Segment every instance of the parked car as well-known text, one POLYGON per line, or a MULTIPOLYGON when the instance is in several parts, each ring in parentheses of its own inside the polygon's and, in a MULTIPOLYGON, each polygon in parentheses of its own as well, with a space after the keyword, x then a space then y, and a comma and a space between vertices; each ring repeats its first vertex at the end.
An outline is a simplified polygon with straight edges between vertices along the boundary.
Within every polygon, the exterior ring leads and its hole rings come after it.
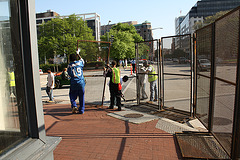
POLYGON ((188 59, 187 59, 184 57, 180 57, 179 60, 179 64, 183 64, 188 63, 188 59))
POLYGON ((174 62, 178 62, 180 61, 176 58, 173 58, 172 61, 174 62))
POLYGON ((211 62, 207 59, 199 59, 197 62, 198 69, 201 71, 209 71, 211 67, 211 62))
POLYGON ((62 75, 62 72, 59 72, 55 74, 55 87, 54 88, 58 89, 62 87, 64 85, 70 85, 70 78, 64 79, 62 75))

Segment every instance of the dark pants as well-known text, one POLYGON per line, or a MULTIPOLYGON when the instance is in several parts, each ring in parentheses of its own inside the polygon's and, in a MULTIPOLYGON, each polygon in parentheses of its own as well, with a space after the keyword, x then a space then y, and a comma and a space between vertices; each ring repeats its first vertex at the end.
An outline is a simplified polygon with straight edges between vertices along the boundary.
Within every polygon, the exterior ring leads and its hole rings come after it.
POLYGON ((135 73, 135 64, 132 64, 133 69, 133 73, 135 73))
POLYGON ((110 102, 111 100, 110 104, 110 108, 113 108, 115 104, 115 98, 116 100, 116 105, 119 107, 121 107, 121 97, 120 99, 121 93, 118 89, 118 84, 110 83, 110 102))

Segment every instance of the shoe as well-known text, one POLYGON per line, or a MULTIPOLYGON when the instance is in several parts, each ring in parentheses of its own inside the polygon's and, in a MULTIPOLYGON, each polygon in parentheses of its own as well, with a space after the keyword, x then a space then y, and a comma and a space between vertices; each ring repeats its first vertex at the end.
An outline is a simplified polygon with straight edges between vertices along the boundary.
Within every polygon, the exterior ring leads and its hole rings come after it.
POLYGON ((72 110, 73 115, 74 114, 77 113, 78 108, 77 107, 73 107, 72 110))
POLYGON ((52 103, 55 101, 50 100, 47 102, 52 103))
POLYGON ((118 107, 118 111, 121 111, 121 107, 118 107))
POLYGON ((109 109, 113 109, 114 107, 113 106, 109 106, 108 110, 109 109))
POLYGON ((154 99, 154 101, 157 101, 157 99, 154 99))
POLYGON ((78 114, 84 114, 84 112, 80 111, 79 110, 78 114))

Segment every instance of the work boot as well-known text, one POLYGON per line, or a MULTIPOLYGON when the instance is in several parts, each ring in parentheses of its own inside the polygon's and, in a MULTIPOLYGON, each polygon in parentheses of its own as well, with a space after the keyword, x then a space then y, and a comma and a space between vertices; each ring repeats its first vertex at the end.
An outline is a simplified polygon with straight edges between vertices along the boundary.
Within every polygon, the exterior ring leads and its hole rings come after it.
POLYGON ((118 111, 121 111, 121 106, 118 106, 118 111))

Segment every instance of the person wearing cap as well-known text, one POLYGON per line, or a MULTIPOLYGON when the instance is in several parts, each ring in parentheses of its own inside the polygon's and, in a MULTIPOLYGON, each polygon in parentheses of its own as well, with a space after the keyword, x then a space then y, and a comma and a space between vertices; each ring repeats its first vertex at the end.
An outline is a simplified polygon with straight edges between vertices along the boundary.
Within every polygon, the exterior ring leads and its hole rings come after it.
POLYGON ((48 68, 47 71, 48 75, 47 80, 47 87, 46 92, 49 98, 49 101, 47 102, 53 102, 53 89, 55 84, 54 79, 54 74, 52 73, 50 68, 48 68))
POLYGON ((158 76, 156 74, 155 68, 151 65, 149 65, 147 61, 144 61, 143 65, 146 67, 147 67, 146 73, 148 73, 148 81, 150 84, 150 101, 148 102, 152 103, 153 101, 157 101, 157 96, 158 98, 157 91, 157 82, 158 76))
POLYGON ((70 76, 70 89, 69 94, 71 105, 73 115, 75 113, 83 114, 85 109, 85 101, 84 97, 85 89, 85 80, 83 74, 84 61, 79 54, 80 50, 76 52, 78 53, 76 54, 71 54, 70 57, 70 63, 67 68, 68 75, 70 76), (79 98, 79 109, 77 106, 76 99, 79 98))

